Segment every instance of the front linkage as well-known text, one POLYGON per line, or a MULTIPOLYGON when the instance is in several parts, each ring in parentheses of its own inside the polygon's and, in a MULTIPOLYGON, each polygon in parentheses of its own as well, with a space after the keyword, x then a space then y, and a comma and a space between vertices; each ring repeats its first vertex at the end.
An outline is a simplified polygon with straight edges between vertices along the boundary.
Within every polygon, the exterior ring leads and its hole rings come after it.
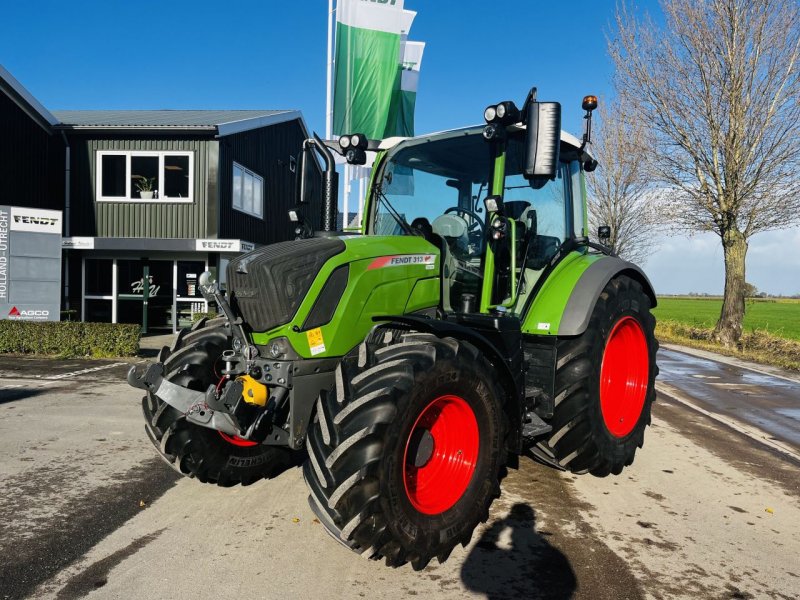
MULTIPOLYGON (((165 352, 159 358, 159 362, 151 364, 143 372, 132 366, 127 377, 130 385, 147 391, 184 415, 187 421, 196 425, 219 431, 242 440, 263 443, 272 431, 275 417, 284 410, 292 384, 292 363, 287 361, 269 361, 259 357, 259 349, 248 343, 240 318, 236 317, 215 282, 206 281, 199 287, 206 300, 215 302, 224 313, 226 321, 225 326, 231 333, 231 348, 224 350, 216 362, 224 363, 219 381, 202 391, 195 391, 169 381, 165 376, 164 368, 165 352)), ((288 436, 273 435, 271 441, 286 445, 288 436)), ((180 336, 172 350, 181 346, 180 336)), ((192 331, 205 325, 200 321, 192 331)))

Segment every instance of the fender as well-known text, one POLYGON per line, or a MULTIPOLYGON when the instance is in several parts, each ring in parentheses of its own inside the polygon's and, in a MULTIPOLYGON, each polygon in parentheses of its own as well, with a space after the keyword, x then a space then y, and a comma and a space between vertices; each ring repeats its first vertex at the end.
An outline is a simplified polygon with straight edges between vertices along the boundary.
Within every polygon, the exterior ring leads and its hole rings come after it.
POLYGON ((611 279, 620 275, 625 275, 639 282, 649 298, 653 307, 657 305, 657 299, 652 285, 646 275, 637 265, 623 260, 617 257, 607 256, 592 263, 582 274, 573 288, 563 312, 558 331, 559 336, 575 336, 584 333, 587 327, 596 303, 603 290, 611 279))

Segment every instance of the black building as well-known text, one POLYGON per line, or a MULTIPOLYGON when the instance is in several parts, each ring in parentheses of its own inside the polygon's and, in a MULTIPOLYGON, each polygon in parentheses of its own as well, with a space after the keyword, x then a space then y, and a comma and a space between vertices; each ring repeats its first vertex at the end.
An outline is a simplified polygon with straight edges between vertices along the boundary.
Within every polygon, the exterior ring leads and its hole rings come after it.
POLYGON ((193 313, 208 310, 196 287, 199 275, 205 270, 216 272, 221 283, 225 284, 225 268, 230 257, 260 245, 290 239, 291 230, 286 213, 294 203, 296 157, 308 133, 298 111, 56 111, 57 130, 66 134, 72 164, 64 218, 69 227, 64 239, 69 282, 81 281, 81 286, 69 285, 69 306, 79 306, 85 321, 138 322, 146 321, 149 329, 159 328, 173 330, 189 324, 193 313), (150 297, 146 310, 142 300, 146 281, 150 297))
POLYGON ((64 201, 65 161, 65 142, 55 129, 58 120, 28 92, 6 69, 0 65, 0 179, 3 183, 0 193, 0 204, 34 208, 62 210, 64 201))
MULTIPOLYGON (((173 331, 189 324, 194 313, 208 310, 196 287, 200 273, 211 269, 224 286, 226 264, 231 257, 260 245, 286 240, 293 236, 286 212, 295 204, 296 158, 308 133, 300 111, 284 110, 46 111, 6 70, 0 70, 1 167, 14 199, 3 197, 0 203, 64 210, 62 308, 73 310, 83 320, 146 324, 149 330, 173 331)), ((319 216, 318 193, 307 214, 319 216)), ((321 188, 321 172, 318 164, 312 190, 321 188)))

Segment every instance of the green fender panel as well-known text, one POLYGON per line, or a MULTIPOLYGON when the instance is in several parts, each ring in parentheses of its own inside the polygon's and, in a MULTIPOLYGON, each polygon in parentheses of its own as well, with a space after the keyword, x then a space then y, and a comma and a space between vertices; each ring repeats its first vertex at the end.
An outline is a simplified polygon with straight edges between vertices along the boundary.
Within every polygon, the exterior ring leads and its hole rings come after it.
POLYGON ((571 336, 582 334, 586 329, 597 299, 608 282, 617 275, 624 274, 640 282, 645 292, 650 298, 653 307, 657 302, 655 293, 649 280, 642 270, 634 264, 615 257, 597 254, 585 254, 578 252, 572 252, 555 268, 539 291, 528 310, 523 316, 522 333, 538 335, 548 335, 571 336))

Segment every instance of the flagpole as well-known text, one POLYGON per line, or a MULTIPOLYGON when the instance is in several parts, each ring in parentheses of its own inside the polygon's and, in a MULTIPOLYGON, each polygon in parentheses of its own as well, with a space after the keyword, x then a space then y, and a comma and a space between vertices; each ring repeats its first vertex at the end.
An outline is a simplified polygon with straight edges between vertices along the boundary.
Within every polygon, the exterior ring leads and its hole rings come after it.
POLYGON ((365 181, 367 176, 368 168, 366 167, 359 167, 358 170, 359 177, 358 198, 358 212, 357 223, 359 227, 361 227, 363 218, 363 204, 365 196, 365 181))
MULTIPOLYGON (((328 32, 327 55, 327 75, 326 98, 326 122, 325 139, 329 140, 333 138, 333 91, 334 83, 333 79, 335 64, 334 54, 335 38, 334 0, 328 0, 328 32)), ((347 227, 348 200, 349 190, 349 170, 347 164, 344 168, 343 203, 343 227, 347 227)))
POLYGON ((334 0, 328 0, 328 32, 327 55, 327 77, 326 100, 326 130, 325 135, 327 140, 332 138, 332 114, 333 110, 332 103, 333 73, 333 66, 334 62, 333 57, 334 29, 334 22, 333 18, 334 12, 334 0))

